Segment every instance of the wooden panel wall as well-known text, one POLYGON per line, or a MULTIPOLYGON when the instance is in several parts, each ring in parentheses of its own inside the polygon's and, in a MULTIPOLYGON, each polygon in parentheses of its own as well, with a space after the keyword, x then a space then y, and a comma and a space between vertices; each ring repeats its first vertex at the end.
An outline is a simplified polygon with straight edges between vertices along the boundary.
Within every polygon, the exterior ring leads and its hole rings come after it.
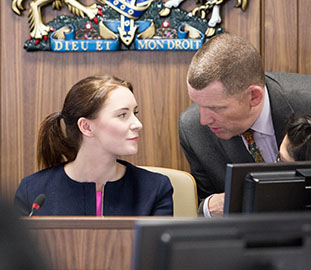
MULTIPOLYGON (((136 156, 125 158, 138 165, 161 166, 189 170, 188 164, 179 145, 178 134, 178 116, 190 103, 187 93, 185 81, 187 69, 194 52, 139 52, 135 51, 74 53, 27 52, 23 49, 23 45, 29 34, 27 22, 27 11, 21 16, 15 15, 11 9, 11 0, 0 2, 1 10, 1 117, 0 121, 1 135, 1 176, 0 183, 1 193, 12 198, 20 179, 36 170, 35 150, 36 136, 40 123, 47 114, 56 111, 60 111, 64 97, 72 84, 89 75, 106 72, 119 76, 132 82, 140 109, 140 117, 144 126, 139 143, 139 152, 136 156)), ((236 0, 229 0, 222 7, 223 26, 228 31, 249 39, 262 54, 266 71, 279 71, 311 73, 310 48, 310 16, 308 12, 311 8, 310 0, 249 0, 249 6, 246 12, 234 8, 236 0)), ((67 11, 52 11, 50 6, 44 9, 45 18, 52 18, 67 11)), ((89 4, 94 0, 80 1, 89 4)), ((26 7, 30 1, 25 0, 26 7)))

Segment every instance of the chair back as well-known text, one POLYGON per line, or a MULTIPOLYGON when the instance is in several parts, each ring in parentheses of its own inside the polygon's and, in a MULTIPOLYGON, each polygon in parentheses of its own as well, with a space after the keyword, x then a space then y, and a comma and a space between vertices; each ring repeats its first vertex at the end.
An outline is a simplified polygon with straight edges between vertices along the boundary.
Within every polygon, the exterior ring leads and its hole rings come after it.
POLYGON ((153 172, 160 173, 164 175, 168 176, 174 189, 173 197, 174 209, 174 217, 196 217, 198 208, 197 189, 195 180, 191 174, 185 171, 167 168, 160 167, 144 166, 140 167, 153 172))

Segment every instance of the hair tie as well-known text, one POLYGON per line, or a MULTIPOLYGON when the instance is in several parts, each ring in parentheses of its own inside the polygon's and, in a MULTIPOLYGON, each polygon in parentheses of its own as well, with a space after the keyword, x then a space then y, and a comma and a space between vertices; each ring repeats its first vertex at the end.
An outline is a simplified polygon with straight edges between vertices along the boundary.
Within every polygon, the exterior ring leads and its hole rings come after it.
POLYGON ((63 112, 59 112, 58 117, 59 119, 63 119, 64 117, 62 113, 63 112))

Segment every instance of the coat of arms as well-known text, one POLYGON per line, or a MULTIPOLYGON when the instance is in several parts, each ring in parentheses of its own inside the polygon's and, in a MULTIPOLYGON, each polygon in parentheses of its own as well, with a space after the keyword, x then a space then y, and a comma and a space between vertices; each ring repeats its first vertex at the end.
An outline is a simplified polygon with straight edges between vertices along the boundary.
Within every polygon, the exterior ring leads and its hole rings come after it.
MULTIPOLYGON (((205 41, 214 35, 225 31, 221 26, 220 6, 227 0, 213 0, 209 1, 199 0, 198 6, 188 12, 177 8, 183 0, 170 0, 166 2, 149 0, 99 0, 90 6, 86 6, 76 0, 31 0, 28 10, 28 19, 30 31, 30 37, 25 43, 24 48, 29 51, 42 50, 51 50, 56 52, 79 51, 100 51, 123 50, 198 50, 205 41), (73 16, 59 15, 50 22, 44 23, 41 13, 41 7, 52 3, 52 8, 59 9, 66 5, 73 16)), ((20 16, 24 9, 23 0, 12 0, 12 10, 20 16)), ((236 7, 245 11, 249 0, 236 0, 236 7)))

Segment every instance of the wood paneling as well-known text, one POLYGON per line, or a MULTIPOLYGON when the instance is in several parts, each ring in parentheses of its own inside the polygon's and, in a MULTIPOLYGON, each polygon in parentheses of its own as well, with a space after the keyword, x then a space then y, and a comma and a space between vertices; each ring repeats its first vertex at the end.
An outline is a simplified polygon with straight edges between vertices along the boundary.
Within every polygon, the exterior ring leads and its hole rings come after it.
POLYGON ((264 37, 265 57, 264 59, 266 72, 267 71, 297 72, 297 32, 298 28, 297 21, 298 23, 297 12, 297 1, 289 0, 275 0, 271 1, 265 1, 264 18, 265 18, 264 27, 264 37))
MULTIPOLYGON (((297 57, 298 61, 298 73, 311 74, 311 30, 310 32, 311 18, 310 14, 311 6, 311 1, 307 0, 298 0, 298 27, 297 31, 298 35, 298 53, 297 57)), ((311 86, 310 89, 311 91, 311 86)))
POLYGON ((28 227, 42 255, 50 269, 73 269, 77 270, 92 269, 107 269, 122 270, 131 269, 132 257, 132 249, 134 241, 134 229, 135 219, 117 218, 112 219, 100 218, 57 218, 51 217, 49 218, 40 218, 24 220, 25 225, 28 227))
POLYGON ((228 3, 223 6, 223 26, 226 31, 230 33, 236 34, 248 40, 260 51, 260 0, 250 0, 246 11, 244 12, 239 8, 235 8, 236 1, 228 1, 228 3))
MULTIPOLYGON (((36 136, 40 122, 51 112, 60 111, 64 97, 72 84, 89 75, 106 72, 119 76, 132 82, 140 110, 139 116, 144 126, 139 143, 139 153, 135 156, 125 158, 138 165, 170 167, 188 171, 189 167, 179 145, 178 132, 178 116, 190 104, 185 83, 187 70, 194 52, 139 52, 135 51, 74 53, 27 52, 23 49, 23 45, 29 34, 26 11, 23 16, 16 16, 11 9, 11 1, 1 1, 1 117, 0 121, 1 135, 1 176, 0 185, 1 193, 11 199, 21 178, 36 170, 35 150, 36 136)), ((228 31, 250 40, 262 53, 266 71, 279 71, 311 73, 310 54, 310 18, 308 11, 311 7, 310 0, 250 0, 246 13, 234 7, 236 0, 228 0, 222 7, 223 27, 228 31)), ((53 11, 49 5, 44 11, 46 20, 67 12, 65 8, 61 11, 53 11)), ((94 0, 88 0, 83 3, 92 3, 94 0)), ((31 1, 24 1, 25 7, 31 1)))
MULTIPOLYGON (((135 243, 135 223, 142 220, 150 222, 169 221, 173 218, 167 217, 141 217, 139 218, 131 217, 37 217, 35 218, 24 218, 23 223, 33 237, 36 245, 50 268, 50 269, 73 270, 97 269, 104 270, 131 270, 132 262, 135 243)), ((190 220, 193 218, 175 218, 181 220, 190 220)))

